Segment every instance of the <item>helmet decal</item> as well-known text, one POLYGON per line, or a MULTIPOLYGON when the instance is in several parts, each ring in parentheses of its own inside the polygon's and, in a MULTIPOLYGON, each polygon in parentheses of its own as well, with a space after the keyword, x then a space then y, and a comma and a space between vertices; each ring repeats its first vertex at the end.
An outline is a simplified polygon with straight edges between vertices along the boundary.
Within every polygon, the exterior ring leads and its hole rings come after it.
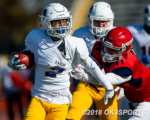
POLYGON ((46 16, 47 10, 48 9, 44 9, 42 13, 45 17, 46 16))

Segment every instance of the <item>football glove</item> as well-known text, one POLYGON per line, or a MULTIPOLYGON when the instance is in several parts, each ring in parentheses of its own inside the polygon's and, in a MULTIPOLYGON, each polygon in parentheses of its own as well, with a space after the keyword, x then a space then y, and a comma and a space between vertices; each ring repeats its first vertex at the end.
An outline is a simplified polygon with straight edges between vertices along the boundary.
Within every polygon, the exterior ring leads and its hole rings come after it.
POLYGON ((74 68, 71 72, 71 77, 72 77, 78 80, 83 80, 84 82, 84 78, 87 77, 87 76, 84 71, 84 68, 80 67, 82 66, 78 66, 74 68))
POLYGON ((121 88, 119 87, 118 86, 114 88, 115 93, 116 92, 121 88))
POLYGON ((124 96, 124 89, 117 86, 118 87, 114 88, 115 93, 116 92, 119 91, 119 93, 117 97, 117 100, 119 100, 123 98, 124 96))
POLYGON ((20 62, 21 61, 16 59, 20 56, 16 55, 14 55, 12 59, 8 62, 8 66, 14 70, 25 70, 27 67, 23 64, 19 64, 20 62))
POLYGON ((105 90, 104 100, 104 104, 107 105, 108 103, 108 99, 111 99, 114 95, 114 89, 109 89, 111 90, 105 90))
POLYGON ((125 95, 124 94, 124 90, 125 89, 121 88, 120 89, 117 99, 118 100, 122 99, 125 95))

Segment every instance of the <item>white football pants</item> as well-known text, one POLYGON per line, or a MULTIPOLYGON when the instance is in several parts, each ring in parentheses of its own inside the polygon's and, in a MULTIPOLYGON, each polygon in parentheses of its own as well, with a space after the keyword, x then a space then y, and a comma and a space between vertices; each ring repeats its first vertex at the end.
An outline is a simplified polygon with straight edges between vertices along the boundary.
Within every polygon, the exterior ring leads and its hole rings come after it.
POLYGON ((120 120, 150 120, 150 102, 146 102, 136 103, 131 102, 125 97, 124 97, 120 104, 120 107, 118 113, 120 117, 120 120))

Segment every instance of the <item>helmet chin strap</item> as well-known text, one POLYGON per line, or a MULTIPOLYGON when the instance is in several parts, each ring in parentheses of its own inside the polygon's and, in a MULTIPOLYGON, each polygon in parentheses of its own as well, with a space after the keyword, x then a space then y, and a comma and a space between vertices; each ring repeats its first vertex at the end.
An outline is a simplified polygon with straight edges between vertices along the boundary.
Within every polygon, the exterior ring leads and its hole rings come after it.
POLYGON ((58 47, 59 51, 62 53, 63 53, 64 56, 66 56, 65 41, 64 38, 62 42, 58 47))

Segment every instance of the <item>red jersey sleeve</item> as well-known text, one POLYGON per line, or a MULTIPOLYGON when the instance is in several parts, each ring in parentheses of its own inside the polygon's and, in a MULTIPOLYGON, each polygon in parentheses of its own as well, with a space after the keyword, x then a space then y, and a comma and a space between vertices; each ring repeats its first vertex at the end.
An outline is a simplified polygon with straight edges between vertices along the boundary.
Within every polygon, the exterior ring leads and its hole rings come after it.
POLYGON ((102 59, 101 56, 101 52, 102 44, 102 40, 98 40, 94 45, 92 51, 92 55, 100 64, 102 63, 100 63, 102 59))

